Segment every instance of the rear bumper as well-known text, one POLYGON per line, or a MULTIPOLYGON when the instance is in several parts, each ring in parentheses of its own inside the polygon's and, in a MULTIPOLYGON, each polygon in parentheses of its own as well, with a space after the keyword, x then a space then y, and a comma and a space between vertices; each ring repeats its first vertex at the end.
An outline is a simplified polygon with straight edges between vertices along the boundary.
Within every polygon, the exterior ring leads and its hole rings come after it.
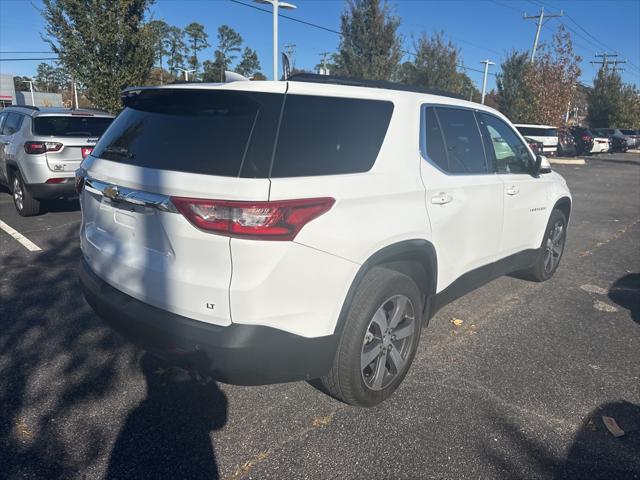
POLYGON ((37 199, 54 199, 62 197, 70 198, 78 196, 75 190, 75 184, 72 178, 71 180, 64 183, 56 184, 37 183, 31 184, 27 184, 26 187, 33 197, 37 199))
POLYGON ((98 277, 82 259, 79 269, 80 282, 86 300, 103 320, 130 341, 176 365, 197 371, 216 380, 239 385, 256 385, 317 378, 328 372, 337 348, 338 336, 334 335, 312 338, 303 337, 266 326, 232 324, 228 326, 218 326, 180 316, 144 303, 116 289, 98 277))

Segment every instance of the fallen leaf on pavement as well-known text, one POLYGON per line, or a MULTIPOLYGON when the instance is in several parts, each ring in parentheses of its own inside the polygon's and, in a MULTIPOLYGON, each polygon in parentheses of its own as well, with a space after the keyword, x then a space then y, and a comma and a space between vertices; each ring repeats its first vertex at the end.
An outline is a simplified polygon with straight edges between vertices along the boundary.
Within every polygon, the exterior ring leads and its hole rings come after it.
POLYGON ((463 320, 456 318, 452 318, 451 323, 456 326, 459 326, 463 324, 463 320))

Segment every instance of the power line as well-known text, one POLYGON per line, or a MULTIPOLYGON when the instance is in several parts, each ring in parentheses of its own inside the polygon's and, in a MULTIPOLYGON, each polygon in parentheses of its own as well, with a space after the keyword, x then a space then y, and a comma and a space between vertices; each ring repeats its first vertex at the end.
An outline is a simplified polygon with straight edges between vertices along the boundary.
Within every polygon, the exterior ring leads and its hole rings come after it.
POLYGON ((0 54, 51 54, 55 52, 49 51, 0 51, 0 54))
MULTIPOLYGON (((292 17, 285 14, 278 13, 278 16, 295 22, 342 36, 341 32, 324 26, 292 17)), ((245 3, 239 0, 229 0, 230 2, 247 7, 272 15, 273 12, 255 5, 245 3)), ((466 70, 480 73, 484 73, 483 70, 471 68, 459 63, 458 67, 466 70)), ((400 49, 401 53, 415 57, 418 55, 414 52, 402 49, 400 49)), ((493 76, 497 75, 493 73, 488 73, 493 76)))
MULTIPOLYGON (((617 49, 612 48, 597 38, 589 31, 583 27, 568 13, 565 13, 566 17, 577 27, 581 30, 589 37, 593 40, 590 41, 571 28, 567 25, 564 25, 578 35, 593 45, 597 48, 602 48, 606 50, 617 51, 617 49)), ((640 67, 632 62, 628 60, 628 64, 640 71, 640 67)), ((548 3, 536 0, 540 4, 545 4, 550 7, 557 8, 548 3)))
POLYGON ((5 61, 43 61, 54 60, 58 60, 58 57, 51 57, 47 58, 15 58, 9 59, 3 58, 5 59, 0 59, 0 62, 5 61))

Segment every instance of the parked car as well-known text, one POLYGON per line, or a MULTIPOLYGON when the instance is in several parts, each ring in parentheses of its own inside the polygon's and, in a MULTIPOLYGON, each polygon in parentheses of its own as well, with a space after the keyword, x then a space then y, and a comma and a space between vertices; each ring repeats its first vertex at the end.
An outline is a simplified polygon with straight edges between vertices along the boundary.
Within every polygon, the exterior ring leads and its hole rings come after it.
POLYGON ((608 137, 601 135, 597 134, 594 138, 594 144, 592 148, 591 153, 606 153, 610 151, 612 147, 612 142, 608 137))
POLYGON ((527 143, 532 151, 535 155, 543 155, 543 149, 544 145, 543 143, 529 137, 524 136, 524 138, 527 143))
POLYGON ((545 125, 523 124, 513 124, 522 135, 533 139, 540 142, 544 145, 543 149, 544 155, 551 156, 556 156, 558 147, 558 131, 556 127, 545 125))
POLYGON ((628 137, 633 139, 633 145, 629 147, 635 149, 640 148, 640 130, 626 129, 620 129, 621 133, 628 137))
POLYGON ((609 153, 620 152, 626 152, 629 148, 628 143, 628 139, 624 136, 612 134, 613 129, 594 129, 593 132, 602 137, 606 137, 609 141, 610 146, 609 153))
POLYGON ((242 385, 320 378, 329 393, 349 404, 372 407, 390 396, 404 378, 415 355, 422 329, 438 309, 474 288, 505 273, 522 270, 539 282, 553 277, 563 253, 572 199, 565 180, 555 172, 540 174, 542 156, 535 156, 507 118, 489 107, 396 84, 303 74, 286 81, 199 85, 188 84, 128 89, 122 94, 125 107, 83 163, 76 177, 82 207, 80 280, 86 299, 103 319, 154 354, 218 380, 242 385))
POLYGON ((569 130, 565 128, 558 130, 558 156, 569 157, 573 157, 577 155, 577 149, 575 141, 573 136, 569 130))
POLYGON ((571 130, 574 136, 578 150, 578 154, 597 153, 608 152, 610 148, 610 142, 608 138, 600 136, 587 128, 583 127, 573 127, 571 130))
MULTIPOLYGON (((630 148, 634 148, 635 144, 635 138, 632 136, 624 134, 620 129, 616 128, 601 128, 597 131, 607 136, 611 139, 615 138, 622 141, 626 144, 626 148, 624 151, 628 150, 630 148)), ((616 151, 622 151, 623 146, 620 141, 612 142, 616 144, 613 149, 616 151)))
POLYGON ((82 159, 88 155, 100 136, 112 121, 113 115, 100 111, 57 108, 43 108, 27 106, 9 106, 0 113, 0 182, 8 186, 12 194, 15 207, 21 216, 32 216, 40 213, 43 201, 77 196, 74 186, 74 172, 80 165, 82 159))
POLYGON ((574 138, 574 141, 576 146, 577 154, 582 155, 589 154, 593 146, 594 140, 593 133, 588 130, 587 128, 574 126, 569 129, 574 138))

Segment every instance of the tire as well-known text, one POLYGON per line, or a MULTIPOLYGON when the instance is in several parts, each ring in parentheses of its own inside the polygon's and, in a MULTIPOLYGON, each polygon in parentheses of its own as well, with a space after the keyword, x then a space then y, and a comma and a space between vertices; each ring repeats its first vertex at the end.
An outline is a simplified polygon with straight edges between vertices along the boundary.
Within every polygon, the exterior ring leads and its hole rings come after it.
POLYGON ((11 190, 15 208, 21 216, 27 217, 37 215, 41 213, 41 202, 38 200, 33 198, 25 185, 20 172, 14 171, 11 176, 11 190))
POLYGON ((407 373, 415 355, 419 341, 422 322, 422 297, 417 286, 411 278, 398 272, 380 267, 374 267, 365 275, 354 296, 330 372, 320 380, 328 393, 347 404, 364 407, 372 407, 387 399, 397 388, 407 373))
POLYGON ((548 280, 553 276, 558 267, 563 254, 566 241, 567 219, 564 213, 557 209, 552 212, 549 220, 541 247, 534 264, 530 269, 526 271, 528 277, 534 281, 541 282, 548 280), (556 230, 558 226, 562 229, 560 231, 556 230))

